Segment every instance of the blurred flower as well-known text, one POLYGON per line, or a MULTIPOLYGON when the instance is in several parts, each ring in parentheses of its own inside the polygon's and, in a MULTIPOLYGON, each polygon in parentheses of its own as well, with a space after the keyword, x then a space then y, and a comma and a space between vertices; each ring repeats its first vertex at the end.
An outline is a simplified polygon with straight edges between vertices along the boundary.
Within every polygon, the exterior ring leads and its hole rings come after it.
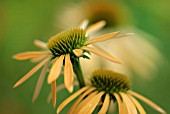
POLYGON ((99 46, 100 48, 109 53, 114 54, 118 57, 120 57, 123 62, 123 65, 113 64, 111 64, 104 60, 92 54, 91 57, 91 61, 83 60, 81 60, 81 64, 83 68, 84 74, 89 75, 88 72, 92 71, 100 66, 100 67, 113 69, 118 71, 119 72, 131 75, 131 73, 136 73, 136 75, 141 76, 145 78, 147 78, 152 75, 152 73, 156 71, 158 66, 160 65, 163 60, 163 57, 158 49, 156 44, 161 42, 157 42, 155 37, 135 27, 134 26, 134 21, 131 14, 129 9, 121 2, 112 1, 106 0, 96 1, 98 0, 89 0, 84 2, 72 4, 65 9, 58 18, 58 23, 61 23, 56 25, 60 25, 62 28, 61 24, 65 27, 73 26, 75 25, 83 19, 86 18, 89 20, 90 24, 92 24, 99 20, 105 20, 107 24, 105 30, 97 34, 98 35, 102 34, 107 33, 116 29, 117 30, 124 31, 125 33, 130 31, 131 32, 135 33, 135 37, 132 36, 125 39, 118 39, 113 41, 115 42, 109 41, 108 41, 99 46), (86 67, 88 66, 86 65, 91 64, 91 66, 86 67))
POLYGON ((74 73, 75 69, 77 70, 74 62, 80 57, 87 58, 89 57, 83 54, 86 53, 84 52, 91 53, 90 52, 103 57, 113 62, 120 63, 120 61, 114 57, 106 53, 95 48, 89 47, 89 45, 98 42, 102 42, 109 39, 114 38, 120 33, 118 32, 114 32, 107 34, 91 39, 89 39, 90 35, 91 34, 97 31, 102 28, 105 24, 105 21, 100 21, 90 26, 86 29, 85 29, 89 21, 85 20, 78 28, 66 30, 52 37, 48 40, 47 44, 41 41, 37 40, 34 41, 35 45, 39 47, 44 49, 44 51, 30 51, 21 53, 14 55, 14 58, 18 60, 25 60, 29 59, 33 62, 39 62, 39 64, 37 65, 31 70, 14 85, 15 88, 24 82, 29 78, 37 71, 42 67, 43 67, 42 71, 38 80, 33 99, 34 100, 36 99, 39 93, 46 73, 49 65, 52 60, 54 64, 53 64, 51 68, 50 71, 48 78, 48 83, 51 84, 53 105, 55 106, 56 102, 56 81, 60 75, 60 74, 62 70, 62 66, 64 66, 64 81, 66 88, 69 92, 72 92, 73 90, 74 73))
POLYGON ((131 23, 131 16, 129 12, 127 7, 121 3, 114 1, 114 3, 113 3, 108 0, 99 0, 101 1, 95 0, 88 0, 78 3, 71 3, 66 6, 63 10, 65 11, 57 12, 57 22, 59 22, 55 25, 60 25, 56 27, 62 29, 61 27, 69 27, 69 26, 73 27, 79 24, 83 19, 87 19, 89 20, 89 24, 93 24, 101 20, 105 20, 106 22, 106 26, 104 27, 113 27, 128 24, 126 23, 131 23), (61 25, 63 26, 60 26, 61 25))
POLYGON ((131 90, 130 89, 130 80, 125 75, 114 72, 110 70, 102 69, 98 69, 100 70, 96 70, 91 74, 90 79, 90 83, 89 85, 82 88, 62 102, 59 106, 57 110, 57 114, 70 102, 74 99, 79 95, 81 95, 80 96, 75 102, 72 106, 69 111, 69 114, 90 114, 94 111, 97 106, 99 110, 98 114, 106 114, 108 110, 110 102, 113 100, 114 104, 117 101, 119 110, 119 114, 137 114, 138 111, 141 114, 146 114, 145 110, 137 100, 136 98, 137 98, 141 100, 150 106, 154 109, 163 114, 167 113, 161 108, 157 105, 148 99, 137 93, 131 90))

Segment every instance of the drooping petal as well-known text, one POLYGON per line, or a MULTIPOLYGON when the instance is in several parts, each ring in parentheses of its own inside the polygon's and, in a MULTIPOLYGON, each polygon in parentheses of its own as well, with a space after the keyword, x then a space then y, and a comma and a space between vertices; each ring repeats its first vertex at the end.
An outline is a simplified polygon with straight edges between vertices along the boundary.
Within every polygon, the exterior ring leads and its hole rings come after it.
POLYGON ((56 85, 56 81, 54 81, 51 83, 51 87, 52 97, 52 103, 55 108, 56 102, 56 90, 57 92, 56 85))
POLYGON ((114 95, 118 103, 119 113, 120 114, 125 114, 123 112, 124 108, 123 107, 123 103, 120 97, 117 93, 114 93, 114 95))
POLYGON ((115 37, 118 33, 119 35, 119 32, 114 32, 110 33, 100 36, 96 38, 93 38, 85 42, 85 45, 92 44, 98 42, 102 42, 113 38, 117 38, 115 37))
POLYGON ((92 114, 92 113, 101 99, 101 98, 104 93, 103 91, 99 93, 90 100, 89 101, 87 104, 85 104, 79 112, 81 114, 92 114))
POLYGON ((34 102, 37 98, 39 94, 42 87, 42 85, 44 81, 45 77, 48 67, 49 62, 47 62, 44 66, 40 75, 37 82, 33 96, 32 101, 34 102))
POLYGON ((90 88, 84 92, 76 101, 72 106, 69 111, 68 114, 73 114, 73 112, 78 103, 87 95, 94 90, 96 89, 94 88, 90 88))
POLYGON ((133 102, 140 113, 141 114, 146 114, 146 113, 142 106, 141 105, 133 96, 129 95, 128 95, 133 102))
POLYGON ((73 94, 65 100, 60 104, 57 110, 57 114, 71 101, 79 95, 85 91, 90 87, 88 86, 86 86, 82 88, 73 94))
POLYGON ((128 108, 124 100, 123 102, 123 114, 128 114, 128 108))
POLYGON ((120 92, 121 98, 122 96, 123 101, 126 105, 128 112, 128 114, 137 114, 137 110, 134 104, 128 96, 128 95, 122 92, 120 92))
POLYGON ((102 20, 103 21, 100 21, 92 25, 86 29, 86 36, 89 36, 89 34, 92 34, 104 27, 104 26, 106 23, 106 22, 102 20))
POLYGON ((12 87, 14 88, 18 86, 24 82, 28 79, 37 71, 46 63, 51 59, 49 58, 47 58, 45 59, 37 65, 24 76, 12 87))
POLYGON ((74 49, 73 52, 77 57, 79 57, 83 55, 83 50, 81 49, 74 49))
POLYGON ((128 93, 140 99, 144 102, 150 106, 154 109, 163 114, 167 114, 166 113, 163 109, 153 102, 145 97, 131 90, 129 90, 128 93))
POLYGON ((31 58, 30 61, 34 63, 41 61, 48 56, 50 55, 42 55, 40 56, 31 58))
POLYGON ((99 114, 106 114, 107 111, 109 107, 110 98, 109 94, 106 94, 104 102, 102 106, 102 107, 98 113, 99 114))
POLYGON ((19 60, 25 60, 37 57, 44 55, 49 55, 50 52, 48 51, 28 51, 26 52, 20 53, 13 56, 14 59, 19 60))
POLYGON ((108 112, 110 113, 114 113, 116 109, 116 105, 115 102, 110 102, 108 112))
POLYGON ((65 60, 64 73, 64 82, 67 90, 71 93, 73 91, 73 87, 74 75, 72 64, 70 58, 70 54, 68 54, 65 56, 65 60))
MULTIPOLYGON (((64 89, 65 89, 65 86, 63 82, 62 84, 58 85, 57 86, 57 92, 59 92, 64 89)), ((50 92, 47 98, 47 103, 50 103, 52 97, 52 93, 50 92)), ((76 86, 80 85, 79 84, 78 81, 74 81, 73 85, 76 86)))
POLYGON ((78 105, 73 112, 73 114, 75 114, 79 113, 79 112, 85 105, 86 104, 94 97, 96 96, 98 92, 96 91, 95 91, 90 94, 79 104, 78 105))
POLYGON ((55 62, 50 71, 48 78, 48 82, 49 84, 56 80, 59 76, 62 68, 64 57, 64 55, 61 55, 55 62))
POLYGON ((118 38, 123 38, 131 36, 134 36, 136 34, 132 33, 120 33, 114 37, 117 39, 118 38))
POLYGON ((34 40, 34 43, 37 47, 45 49, 47 48, 47 46, 45 42, 38 40, 34 40))
POLYGON ((112 62, 119 63, 120 64, 121 63, 120 60, 119 60, 116 58, 104 52, 97 49, 91 47, 83 46, 82 49, 89 51, 95 54, 103 57, 111 61, 112 62))
POLYGON ((79 28, 80 28, 84 30, 87 26, 89 22, 86 18, 80 25, 79 28))

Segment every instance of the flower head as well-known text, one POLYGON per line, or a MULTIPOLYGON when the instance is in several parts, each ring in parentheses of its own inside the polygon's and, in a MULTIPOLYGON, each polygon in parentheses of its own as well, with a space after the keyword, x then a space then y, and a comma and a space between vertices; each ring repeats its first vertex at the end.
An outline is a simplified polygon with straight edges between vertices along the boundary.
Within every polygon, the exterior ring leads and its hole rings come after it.
POLYGON ((79 59, 80 57, 89 58, 88 56, 84 55, 85 52, 89 53, 93 53, 97 55, 101 56, 113 62, 120 63, 120 61, 114 57, 106 53, 95 48, 89 47, 89 45, 97 42, 101 42, 112 38, 116 38, 116 35, 120 33, 118 32, 114 32, 101 36, 91 39, 89 39, 90 35, 91 34, 97 31, 102 28, 105 24, 105 21, 100 21, 90 26, 86 29, 88 22, 86 19, 78 28, 70 29, 57 34, 49 39, 47 43, 37 40, 35 41, 35 45, 41 48, 45 49, 45 51, 30 51, 22 53, 20 53, 14 56, 15 59, 20 60, 24 60, 29 59, 33 62, 38 62, 40 63, 36 66, 22 78, 13 86, 17 87, 29 78, 37 71, 42 67, 44 66, 43 70, 37 83, 37 84, 33 99, 35 99, 38 95, 40 90, 46 73, 49 65, 52 60, 53 64, 50 70, 48 77, 48 83, 51 84, 52 88, 53 104, 55 104, 56 94, 56 81, 60 75, 62 70, 63 65, 64 67, 64 81, 66 88, 69 92, 73 92, 74 71, 74 61, 79 59))
POLYGON ((140 99, 153 108, 159 112, 165 114, 166 112, 157 105, 148 99, 137 93, 131 90, 130 89, 130 80, 125 75, 114 72, 109 70, 104 69, 101 69, 94 71, 90 77, 90 84, 79 90, 64 101, 60 105, 57 110, 57 114, 58 113, 71 101, 79 95, 81 96, 75 101, 75 102, 71 108, 70 107, 69 114, 75 113, 73 114, 80 114, 78 113, 86 114, 84 113, 90 114, 94 111, 96 107, 100 107, 98 114, 105 114, 108 110, 110 102, 112 101, 115 103, 117 102, 119 109, 119 114, 137 114, 137 112, 141 113, 142 114, 146 114, 145 110, 137 100, 136 98, 140 99))

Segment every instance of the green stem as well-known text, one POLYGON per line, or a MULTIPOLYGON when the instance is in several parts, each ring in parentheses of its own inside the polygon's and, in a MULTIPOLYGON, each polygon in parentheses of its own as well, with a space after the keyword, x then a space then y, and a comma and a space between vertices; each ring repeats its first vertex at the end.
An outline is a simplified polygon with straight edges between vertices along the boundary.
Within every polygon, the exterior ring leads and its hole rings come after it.
POLYGON ((83 74, 82 72, 80 63, 79 58, 75 58, 77 59, 72 59, 73 67, 74 73, 76 74, 79 84, 80 89, 81 88, 85 86, 85 84, 83 74))

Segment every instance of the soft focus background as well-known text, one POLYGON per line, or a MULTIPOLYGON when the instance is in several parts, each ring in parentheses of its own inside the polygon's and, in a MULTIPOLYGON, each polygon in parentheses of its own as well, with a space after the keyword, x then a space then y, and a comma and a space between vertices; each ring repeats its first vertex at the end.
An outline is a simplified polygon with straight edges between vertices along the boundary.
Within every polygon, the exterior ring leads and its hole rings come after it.
MULTIPOLYGON (((31 78, 23 84, 17 88, 13 89, 12 87, 14 83, 30 70, 35 64, 31 63, 28 61, 17 61, 12 59, 13 55, 20 52, 30 50, 38 50, 33 44, 34 39, 39 39, 43 41, 47 41, 50 37, 59 32, 56 28, 55 22, 57 14, 62 13, 63 8, 70 0, 61 0, 63 1, 55 0, 0 0, 0 63, 0 77, 1 75, 0 84, 0 114, 55 114, 55 111, 51 104, 46 103, 47 97, 50 91, 50 86, 46 83, 44 83, 43 88, 36 102, 32 104, 32 97, 35 86, 40 72, 38 72, 31 78)), ((152 35, 156 37, 159 42, 159 48, 164 56, 165 60, 164 64, 157 69, 159 69, 156 73, 151 80, 146 80, 142 78, 137 76, 133 76, 133 83, 132 88, 139 93, 149 98, 154 101, 167 111, 167 113, 170 113, 170 97, 170 50, 170 16, 169 12, 170 1, 166 0, 144 0, 140 1, 132 0, 120 0, 130 9, 134 19, 135 26, 152 35)), ((68 96, 68 92, 64 91, 58 92, 57 101, 57 105, 68 96)), ((156 114, 159 113, 155 111, 148 106, 142 103, 148 114, 156 114)), ((72 1, 76 3, 81 1, 76 0, 72 0, 72 1)))

